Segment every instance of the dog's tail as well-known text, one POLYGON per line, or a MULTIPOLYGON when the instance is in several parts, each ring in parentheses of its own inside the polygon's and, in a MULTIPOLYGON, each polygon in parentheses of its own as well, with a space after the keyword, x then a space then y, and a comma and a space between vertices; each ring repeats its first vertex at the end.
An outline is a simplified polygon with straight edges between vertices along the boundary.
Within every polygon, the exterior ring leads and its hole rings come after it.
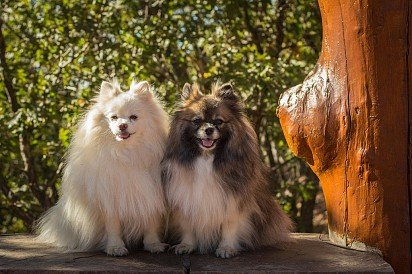
POLYGON ((36 234, 36 241, 42 243, 49 244, 59 248, 63 251, 68 252, 77 252, 94 250, 100 247, 102 240, 103 231, 99 231, 99 223, 97 217, 87 213, 87 209, 83 209, 75 204, 70 204, 70 202, 65 199, 61 199, 58 203, 47 211, 35 224, 34 230, 36 234))
POLYGON ((294 242, 294 241, 290 234, 294 230, 294 225, 290 218, 287 215, 281 208, 277 202, 271 197, 262 197, 257 201, 260 208, 260 213, 255 215, 254 222, 255 230, 261 232, 256 235, 255 241, 261 246, 275 246, 279 248, 283 248, 290 244, 294 242))
POLYGON ((272 220, 271 224, 267 228, 267 239, 270 241, 267 243, 271 243, 271 242, 281 249, 287 246, 291 243, 295 242, 290 233, 294 230, 295 227, 293 222, 281 208, 279 204, 275 201, 274 211, 272 213, 272 220))

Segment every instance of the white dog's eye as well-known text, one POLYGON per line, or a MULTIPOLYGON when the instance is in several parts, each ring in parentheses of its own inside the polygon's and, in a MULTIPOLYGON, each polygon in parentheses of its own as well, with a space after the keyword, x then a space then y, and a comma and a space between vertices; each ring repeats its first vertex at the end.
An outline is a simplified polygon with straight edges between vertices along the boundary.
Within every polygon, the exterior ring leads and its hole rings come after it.
POLYGON ((109 118, 112 120, 116 120, 119 118, 117 117, 119 116, 113 115, 109 118))
POLYGON ((137 119, 138 118, 137 115, 132 115, 129 117, 131 121, 132 119, 133 121, 137 119))

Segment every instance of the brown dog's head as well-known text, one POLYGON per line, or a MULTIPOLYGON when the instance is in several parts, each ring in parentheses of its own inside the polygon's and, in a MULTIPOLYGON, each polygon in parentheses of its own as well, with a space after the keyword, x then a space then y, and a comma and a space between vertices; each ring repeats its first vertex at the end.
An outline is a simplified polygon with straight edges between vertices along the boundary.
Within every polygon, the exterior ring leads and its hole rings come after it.
POLYGON ((182 100, 180 109, 176 111, 171 125, 170 134, 170 146, 168 149, 175 152, 174 158, 178 158, 184 162, 189 162, 198 156, 205 153, 222 154, 229 150, 233 151, 239 149, 239 146, 248 146, 251 139, 253 140, 255 136, 254 131, 245 117, 243 105, 236 93, 232 84, 228 83, 222 85, 215 83, 212 87, 210 94, 203 94, 198 85, 185 84, 182 94, 182 100), (252 138, 242 138, 246 135, 251 135, 252 138), (241 144, 242 140, 247 140, 247 144, 241 144))
POLYGON ((239 114, 238 97, 234 94, 234 90, 232 84, 225 84, 219 87, 216 83, 213 87, 210 95, 203 95, 196 84, 192 86, 187 83, 183 89, 183 108, 181 113, 183 117, 182 121, 186 122, 186 138, 198 144, 199 148, 204 151, 214 150, 221 141, 228 138, 230 134, 230 123, 234 121, 239 114))

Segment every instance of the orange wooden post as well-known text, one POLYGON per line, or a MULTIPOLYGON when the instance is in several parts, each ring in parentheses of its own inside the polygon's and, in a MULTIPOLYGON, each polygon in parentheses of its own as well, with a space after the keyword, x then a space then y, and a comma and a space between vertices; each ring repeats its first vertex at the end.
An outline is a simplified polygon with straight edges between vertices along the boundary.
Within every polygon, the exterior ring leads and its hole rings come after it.
POLYGON ((330 237, 333 242, 351 248, 381 252, 397 273, 410 273, 411 263, 410 224, 411 168, 412 80, 412 5, 412 1, 402 0, 339 0, 319 0, 322 17, 323 31, 322 51, 316 67, 303 83, 285 92, 281 98, 278 114, 289 146, 299 156, 306 160, 321 180, 327 204, 330 237))

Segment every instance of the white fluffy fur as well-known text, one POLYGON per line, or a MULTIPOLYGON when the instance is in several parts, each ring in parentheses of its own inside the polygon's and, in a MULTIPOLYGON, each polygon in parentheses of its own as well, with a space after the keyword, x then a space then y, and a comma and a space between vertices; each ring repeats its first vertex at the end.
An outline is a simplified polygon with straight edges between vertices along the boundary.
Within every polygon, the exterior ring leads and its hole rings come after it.
POLYGON ((147 82, 133 83, 129 91, 121 92, 117 82, 103 82, 100 93, 94 104, 80 123, 75 133, 66 158, 66 165, 62 182, 61 195, 57 204, 46 212, 37 224, 38 240, 72 251, 84 251, 103 248, 109 255, 124 255, 128 252, 125 246, 143 239, 144 248, 154 253, 164 251, 166 245, 160 242, 162 219, 166 211, 160 176, 160 164, 164 150, 168 127, 168 117, 161 105, 152 93, 147 82), (126 139, 119 138, 119 124, 127 124, 130 137, 126 139), (131 119, 132 115, 138 116, 136 120, 131 119))

